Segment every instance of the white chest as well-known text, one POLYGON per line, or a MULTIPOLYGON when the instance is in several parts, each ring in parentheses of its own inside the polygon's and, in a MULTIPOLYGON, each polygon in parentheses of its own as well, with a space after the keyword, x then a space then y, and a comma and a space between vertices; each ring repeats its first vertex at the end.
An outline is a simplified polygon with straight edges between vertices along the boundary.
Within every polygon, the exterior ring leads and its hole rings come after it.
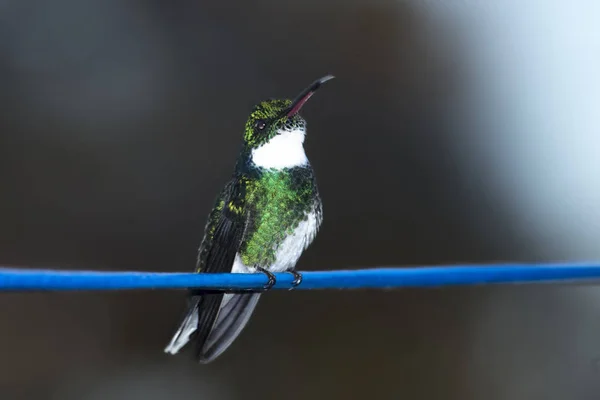
POLYGON ((305 130, 300 129, 289 131, 282 131, 262 146, 252 150, 251 158, 254 164, 259 167, 270 169, 282 169, 305 165, 308 161, 303 146, 305 134, 305 130))

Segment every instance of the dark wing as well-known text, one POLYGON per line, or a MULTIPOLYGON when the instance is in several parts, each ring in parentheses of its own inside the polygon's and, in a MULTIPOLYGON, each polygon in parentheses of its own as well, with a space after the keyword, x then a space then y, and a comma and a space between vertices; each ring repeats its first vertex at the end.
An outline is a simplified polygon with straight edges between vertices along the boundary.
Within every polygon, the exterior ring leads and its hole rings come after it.
MULTIPOLYGON (((237 181, 233 180, 227 184, 209 217, 209 220, 205 229, 205 236, 200 247, 198 256, 197 271, 205 273, 224 273, 231 272, 235 257, 239 250, 246 224, 246 217, 244 207, 243 186, 237 181)), ((198 314, 199 318, 195 341, 199 347, 200 354, 215 324, 223 298, 224 293, 214 293, 209 295, 205 292, 199 292, 191 291, 192 298, 203 296, 199 301, 198 314)))
MULTIPOLYGON (((204 237, 198 252, 197 272, 210 273, 223 273, 231 271, 245 228, 245 216, 243 204, 243 187, 236 181, 232 180, 224 188, 210 214, 205 229, 204 237)), ((223 294, 218 292, 199 291, 191 289, 188 307, 179 328, 164 351, 175 354, 195 335, 195 340, 202 349, 216 321, 223 298, 223 294)))
POLYGON ((234 180, 229 182, 223 190, 209 216, 203 240, 199 249, 196 272, 217 273, 230 272, 236 255, 239 250, 246 224, 246 214, 244 204, 244 185, 234 180))
MULTIPOLYGON (((198 358, 200 362, 205 363, 211 362, 226 350, 243 330, 250 318, 260 298, 260 293, 234 294, 224 294, 220 293, 201 297, 204 304, 199 308, 198 349, 198 358)), ((236 201, 230 211, 236 213, 243 209, 244 218, 241 231, 241 236, 236 236, 236 254, 239 250, 240 244, 242 242, 247 224, 251 217, 250 207, 242 207, 243 201, 236 201)), ((231 271, 235 258, 235 254, 228 265, 231 271)), ((207 259, 207 268, 210 263, 207 259)))

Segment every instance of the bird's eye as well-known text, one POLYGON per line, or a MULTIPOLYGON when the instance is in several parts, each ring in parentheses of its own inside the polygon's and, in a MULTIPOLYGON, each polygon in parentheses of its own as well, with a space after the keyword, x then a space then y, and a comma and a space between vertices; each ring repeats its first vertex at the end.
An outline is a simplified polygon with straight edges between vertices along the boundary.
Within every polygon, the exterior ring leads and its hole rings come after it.
POLYGON ((257 129, 262 130, 265 128, 266 124, 264 120, 258 120, 257 122, 256 120, 255 126, 257 129))

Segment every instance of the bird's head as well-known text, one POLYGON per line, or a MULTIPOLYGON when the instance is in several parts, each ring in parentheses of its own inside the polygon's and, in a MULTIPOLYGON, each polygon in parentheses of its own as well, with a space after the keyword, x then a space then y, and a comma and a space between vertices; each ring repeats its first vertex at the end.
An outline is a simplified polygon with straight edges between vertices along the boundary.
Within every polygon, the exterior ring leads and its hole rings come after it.
POLYGON ((299 111, 307 101, 323 83, 333 78, 330 74, 314 82, 293 100, 285 99, 274 99, 263 101, 255 106, 246 123, 244 137, 245 148, 251 153, 253 161, 256 165, 264 167, 275 166, 282 164, 291 165, 298 157, 298 146, 301 150, 306 130, 306 121, 300 116, 299 111), (289 159, 286 163, 283 159, 287 155, 289 159), (281 162, 276 161, 281 159, 281 162))

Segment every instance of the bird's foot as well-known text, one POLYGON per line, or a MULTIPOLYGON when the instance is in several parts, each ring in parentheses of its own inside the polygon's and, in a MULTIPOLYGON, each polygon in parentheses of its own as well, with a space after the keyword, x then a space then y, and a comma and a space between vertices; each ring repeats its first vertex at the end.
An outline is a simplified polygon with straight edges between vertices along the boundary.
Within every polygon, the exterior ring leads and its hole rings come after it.
POLYGON ((294 276, 294 280, 292 281, 292 285, 290 289, 288 290, 292 290, 294 289, 299 285, 301 284, 303 278, 301 273, 298 272, 294 270, 289 270, 291 271, 286 271, 290 273, 294 276))
POLYGON ((268 276, 268 282, 263 288, 261 291, 267 291, 271 289, 275 284, 276 283, 276 279, 273 273, 264 268, 256 266, 256 271, 261 272, 268 276))

